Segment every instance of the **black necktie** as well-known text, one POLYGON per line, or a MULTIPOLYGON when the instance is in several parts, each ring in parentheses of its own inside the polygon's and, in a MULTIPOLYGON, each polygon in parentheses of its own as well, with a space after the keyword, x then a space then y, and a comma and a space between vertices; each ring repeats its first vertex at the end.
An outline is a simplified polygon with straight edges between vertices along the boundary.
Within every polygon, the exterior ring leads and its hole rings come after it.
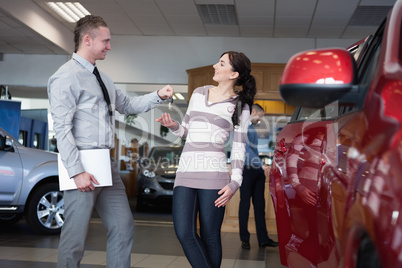
POLYGON ((96 66, 93 71, 102 89, 103 94, 108 107, 109 116, 112 117, 112 109, 109 95, 105 85, 102 80, 100 76, 100 74, 96 66))

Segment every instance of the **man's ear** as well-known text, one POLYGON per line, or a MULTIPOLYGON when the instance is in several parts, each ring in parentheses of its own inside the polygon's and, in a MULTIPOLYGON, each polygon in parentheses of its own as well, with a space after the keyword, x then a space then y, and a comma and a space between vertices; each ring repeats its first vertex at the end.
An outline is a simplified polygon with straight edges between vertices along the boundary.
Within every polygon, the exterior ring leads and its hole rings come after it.
POLYGON ((91 38, 89 35, 85 35, 83 38, 83 44, 87 46, 89 46, 91 42, 92 39, 91 38))

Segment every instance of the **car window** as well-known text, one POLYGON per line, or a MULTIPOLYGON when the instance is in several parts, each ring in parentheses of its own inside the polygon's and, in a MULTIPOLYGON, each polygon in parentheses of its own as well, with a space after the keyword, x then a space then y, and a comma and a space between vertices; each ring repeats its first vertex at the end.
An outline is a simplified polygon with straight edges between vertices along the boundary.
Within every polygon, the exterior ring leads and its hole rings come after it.
POLYGON ((358 63, 359 86, 357 91, 352 91, 341 97, 339 101, 332 103, 321 109, 315 109, 301 108, 298 120, 319 120, 330 119, 356 111, 363 107, 365 97, 371 83, 375 75, 379 62, 379 57, 381 49, 382 39, 382 31, 377 32, 375 37, 371 36, 355 50, 352 54, 358 63))
POLYGON ((374 76, 374 72, 378 65, 378 59, 382 42, 384 32, 385 28, 385 20, 375 34, 369 41, 368 47, 364 51, 361 59, 361 63, 358 68, 358 77, 360 85, 365 85, 369 84, 374 76))
POLYGON ((370 38, 370 43, 363 53, 359 59, 360 63, 358 67, 358 88, 353 90, 347 94, 345 94, 339 101, 340 103, 339 108, 340 106, 339 114, 341 115, 356 111, 362 109, 365 101, 365 99, 371 83, 375 76, 375 73, 378 67, 382 41, 382 35, 383 31, 379 30, 376 34, 371 40, 370 38))
POLYGON ((365 38, 363 42, 362 42, 357 45, 353 46, 348 49, 349 51, 352 55, 356 62, 357 67, 359 67, 360 64, 363 56, 367 50, 368 46, 372 40, 373 36, 374 35, 371 35, 366 38, 365 38))
POLYGON ((364 85, 369 85, 374 77, 378 66, 379 61, 379 57, 381 49, 381 43, 379 43, 375 48, 373 55, 368 63, 366 70, 367 71, 363 73, 361 77, 361 84, 364 85))
POLYGON ((379 28, 375 35, 368 36, 364 41, 350 47, 349 51, 355 60, 357 67, 359 86, 343 96, 337 101, 330 104, 323 108, 319 109, 300 107, 294 111, 291 121, 320 120, 329 120, 361 109, 363 106, 367 91, 377 69, 385 23, 383 23, 379 28))
POLYGON ((338 102, 334 102, 320 109, 308 108, 304 108, 302 107, 298 115, 297 121, 298 120, 317 120, 330 119, 338 116, 338 102))

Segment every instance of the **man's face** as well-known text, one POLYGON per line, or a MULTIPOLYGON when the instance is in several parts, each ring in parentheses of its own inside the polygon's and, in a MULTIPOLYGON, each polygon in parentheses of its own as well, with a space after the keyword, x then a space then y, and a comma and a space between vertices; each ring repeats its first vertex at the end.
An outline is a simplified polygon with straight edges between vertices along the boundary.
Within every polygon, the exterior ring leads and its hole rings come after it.
POLYGON ((90 38, 90 51, 91 57, 94 63, 97 60, 104 60, 106 57, 107 51, 112 49, 111 48, 110 41, 111 37, 109 29, 106 27, 100 27, 94 31, 94 39, 90 38))
POLYGON ((250 120, 253 125, 256 125, 261 119, 264 115, 264 111, 256 112, 257 111, 253 109, 252 112, 251 117, 250 115, 250 120))

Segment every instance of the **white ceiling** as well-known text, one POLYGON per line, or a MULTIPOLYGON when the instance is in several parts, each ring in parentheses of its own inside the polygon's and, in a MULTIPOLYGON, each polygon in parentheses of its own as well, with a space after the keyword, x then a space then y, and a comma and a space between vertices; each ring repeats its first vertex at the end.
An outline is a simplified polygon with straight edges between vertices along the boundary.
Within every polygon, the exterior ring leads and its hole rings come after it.
MULTIPOLYGON (((81 0, 80 2, 92 14, 102 16, 106 21, 113 35, 179 36, 253 37, 326 38, 345 38, 349 39, 362 38, 373 32, 396 0, 81 0), (213 25, 204 23, 197 9, 197 5, 234 5, 236 25, 213 25)), ((27 54, 70 54, 62 44, 54 38, 55 34, 50 34, 52 29, 34 27, 32 23, 27 23, 25 19, 29 15, 31 20, 39 20, 44 14, 54 16, 56 24, 62 24, 57 15, 46 9, 44 4, 45 0, 0 0, 0 53, 27 54), (11 12, 7 5, 11 2, 18 5, 18 11, 21 16, 16 16, 17 11, 11 12)), ((74 25, 66 23, 66 29, 72 33, 74 25)))

